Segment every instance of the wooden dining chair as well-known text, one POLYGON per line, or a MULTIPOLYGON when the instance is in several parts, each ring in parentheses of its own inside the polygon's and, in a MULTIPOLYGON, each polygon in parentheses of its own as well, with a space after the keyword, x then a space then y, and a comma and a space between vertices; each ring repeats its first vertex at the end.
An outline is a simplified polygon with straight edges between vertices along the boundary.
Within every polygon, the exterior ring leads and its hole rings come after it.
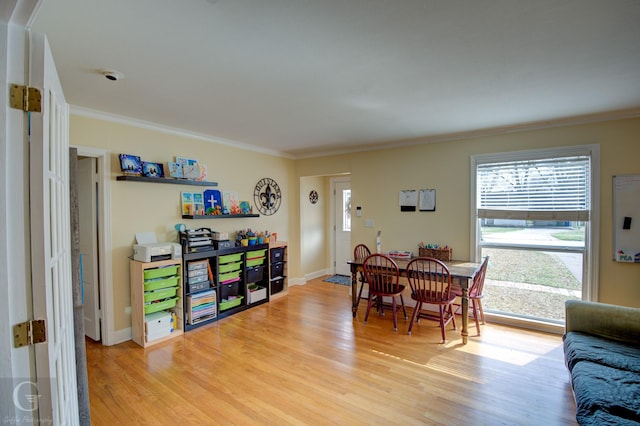
POLYGON ((402 294, 407 286, 400 284, 400 275, 399 268, 395 261, 387 256, 382 254, 375 253, 368 256, 364 261, 363 265, 365 278, 369 287, 369 295, 366 313, 363 323, 367 324, 369 313, 375 298, 379 301, 379 311, 384 315, 384 308, 383 297, 391 297, 391 307, 393 315, 394 327, 394 331, 398 331, 397 322, 397 312, 398 308, 395 297, 399 296, 404 317, 406 322, 407 316, 402 294))
POLYGON ((423 257, 419 257, 409 262, 406 272, 409 285, 411 289, 411 297, 416 303, 408 330, 408 334, 411 334, 413 324, 421 318, 425 318, 439 321, 443 344, 446 340, 446 336, 445 327, 452 321, 454 330, 456 329, 455 318, 453 307, 456 297, 451 290, 452 285, 450 273, 448 267, 441 261, 433 258, 423 257), (438 306, 438 316, 430 315, 421 312, 424 303, 438 306))
MULTIPOLYGON (((363 260, 367 258, 371 253, 370 249, 364 244, 357 244, 354 249, 354 260, 359 260, 357 259, 363 260)), ((357 299, 356 306, 359 306, 366 280, 364 276, 364 272, 360 272, 360 276, 359 279, 360 283, 360 287, 357 299)))
MULTIPOLYGON (((488 266, 489 256, 485 256, 478 271, 475 275, 472 283, 468 291, 469 303, 469 309, 475 321, 478 336, 481 336, 480 323, 486 324, 482 304, 483 291, 484 287, 486 271, 488 266)), ((462 288, 454 284, 453 289, 454 294, 458 297, 462 297, 462 288)), ((461 304, 457 305, 456 313, 460 313, 462 308, 461 304)))

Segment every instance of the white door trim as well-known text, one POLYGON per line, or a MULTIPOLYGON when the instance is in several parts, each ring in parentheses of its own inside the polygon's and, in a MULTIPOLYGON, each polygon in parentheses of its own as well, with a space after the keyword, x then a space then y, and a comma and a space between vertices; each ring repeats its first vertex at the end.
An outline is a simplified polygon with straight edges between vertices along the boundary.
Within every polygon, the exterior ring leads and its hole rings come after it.
POLYGON ((92 157, 97 159, 99 174, 98 178, 99 196, 98 226, 99 240, 99 266, 101 313, 101 333, 103 345, 109 346, 119 343, 115 331, 113 308, 114 304, 113 295, 112 264, 112 250, 111 229, 112 225, 111 212, 111 191, 110 178, 111 168, 109 151, 102 149, 80 146, 72 146, 78 149, 78 156, 92 157))

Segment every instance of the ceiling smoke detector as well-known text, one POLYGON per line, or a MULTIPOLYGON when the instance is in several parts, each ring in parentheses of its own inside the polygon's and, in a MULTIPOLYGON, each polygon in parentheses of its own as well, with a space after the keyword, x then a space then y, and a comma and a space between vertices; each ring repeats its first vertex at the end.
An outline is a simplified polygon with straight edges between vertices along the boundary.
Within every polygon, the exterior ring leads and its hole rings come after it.
POLYGON ((104 78, 106 78, 111 81, 116 81, 120 80, 124 78, 123 74, 117 71, 111 70, 104 70, 100 72, 106 77, 104 78))

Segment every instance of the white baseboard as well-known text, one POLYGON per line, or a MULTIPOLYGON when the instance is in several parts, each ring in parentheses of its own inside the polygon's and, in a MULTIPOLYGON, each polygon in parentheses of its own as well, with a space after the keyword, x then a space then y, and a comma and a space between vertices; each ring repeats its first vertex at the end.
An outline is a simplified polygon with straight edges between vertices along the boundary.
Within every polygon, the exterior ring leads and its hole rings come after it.
MULTIPOLYGON (((117 344, 122 343, 126 341, 132 340, 132 334, 131 327, 123 329, 111 333, 108 340, 109 344, 108 346, 117 344)), ((105 342, 104 338, 102 342, 105 342)))

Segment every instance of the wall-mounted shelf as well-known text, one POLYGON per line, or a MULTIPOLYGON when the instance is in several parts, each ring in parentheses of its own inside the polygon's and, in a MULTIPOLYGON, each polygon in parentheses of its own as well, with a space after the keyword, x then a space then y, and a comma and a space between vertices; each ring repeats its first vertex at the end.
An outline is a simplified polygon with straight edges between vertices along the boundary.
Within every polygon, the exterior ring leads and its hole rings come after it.
POLYGON ((218 219, 239 218, 251 218, 260 217, 260 214, 230 214, 224 215, 182 215, 182 219, 218 219))
POLYGON ((126 175, 122 175, 115 178, 119 181, 132 181, 153 183, 174 184, 180 185, 203 186, 217 186, 218 182, 200 181, 183 179, 163 178, 157 178, 141 176, 126 175))

